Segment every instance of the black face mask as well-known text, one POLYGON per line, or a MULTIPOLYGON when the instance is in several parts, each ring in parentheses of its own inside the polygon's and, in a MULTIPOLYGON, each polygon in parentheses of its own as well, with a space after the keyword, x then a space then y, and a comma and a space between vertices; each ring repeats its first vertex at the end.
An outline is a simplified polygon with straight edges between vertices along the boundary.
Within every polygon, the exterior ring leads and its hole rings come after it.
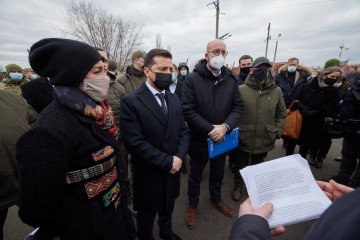
POLYGON ((252 67, 242 67, 244 68, 240 68, 240 71, 241 73, 246 75, 250 73, 250 68, 252 67))
POLYGON ((327 78, 325 78, 324 81, 325 84, 329 86, 333 86, 337 81, 337 79, 327 78))
POLYGON ((260 81, 264 81, 267 80, 269 72, 269 70, 265 69, 255 69, 252 74, 255 79, 260 81))
POLYGON ((156 72, 155 75, 155 79, 154 83, 156 87, 157 87, 161 90, 165 90, 165 89, 169 88, 169 87, 172 83, 172 74, 162 73, 156 72))

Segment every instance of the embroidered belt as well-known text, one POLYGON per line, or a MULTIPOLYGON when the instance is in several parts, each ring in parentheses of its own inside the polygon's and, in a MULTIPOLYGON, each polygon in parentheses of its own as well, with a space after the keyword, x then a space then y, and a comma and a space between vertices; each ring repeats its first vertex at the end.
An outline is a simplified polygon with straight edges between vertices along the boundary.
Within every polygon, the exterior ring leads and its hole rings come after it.
POLYGON ((107 171, 112 168, 115 164, 115 157, 114 157, 109 160, 103 163, 96 165, 92 167, 82 169, 74 171, 68 172, 66 174, 66 183, 70 184, 73 183, 79 182, 85 180, 99 175, 107 171))

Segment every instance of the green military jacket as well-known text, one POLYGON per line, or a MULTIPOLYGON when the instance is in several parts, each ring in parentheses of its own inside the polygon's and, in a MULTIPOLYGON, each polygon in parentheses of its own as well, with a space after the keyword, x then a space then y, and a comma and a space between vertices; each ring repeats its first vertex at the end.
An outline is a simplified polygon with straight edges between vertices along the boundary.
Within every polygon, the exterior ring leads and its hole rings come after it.
POLYGON ((249 75, 244 84, 238 87, 244 104, 244 111, 239 123, 239 130, 240 141, 239 148, 244 151, 249 153, 256 154, 268 152, 274 148, 274 144, 276 139, 281 137, 285 123, 286 109, 281 89, 275 85, 272 77, 262 84, 257 81, 250 75, 249 75))
POLYGON ((0 83, 0 89, 13 92, 18 94, 21 95, 21 90, 20 86, 25 83, 29 82, 31 80, 25 79, 25 78, 19 81, 13 80, 7 77, 5 77, 0 83))
POLYGON ((146 81, 146 77, 144 73, 143 72, 138 70, 131 65, 127 67, 126 72, 125 74, 121 74, 116 78, 116 82, 120 83, 125 89, 127 93, 127 94, 133 91, 139 87, 140 85, 146 81))
POLYGON ((2 186, 0 189, 0 210, 5 209, 17 203, 19 186, 18 177, 15 160, 16 153, 15 148, 18 138, 30 128, 30 124, 36 120, 37 114, 27 103, 22 97, 14 93, 8 91, 0 90, 0 157, 0 181, 2 186))

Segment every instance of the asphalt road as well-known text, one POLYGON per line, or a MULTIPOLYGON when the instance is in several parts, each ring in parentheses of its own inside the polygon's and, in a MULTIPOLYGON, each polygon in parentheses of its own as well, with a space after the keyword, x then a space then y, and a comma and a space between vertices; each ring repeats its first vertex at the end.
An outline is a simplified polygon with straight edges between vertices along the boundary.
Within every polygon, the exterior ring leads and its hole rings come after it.
MULTIPOLYGON (((228 239, 232 224, 236 219, 236 215, 232 218, 226 217, 210 204, 210 200, 208 186, 208 182, 209 166, 207 165, 203 175, 203 180, 201 184, 201 189, 200 202, 198 210, 198 221, 196 229, 191 230, 187 229, 184 219, 186 210, 188 205, 186 196, 187 190, 187 174, 182 175, 181 195, 177 200, 175 204, 175 208, 173 216, 173 231, 179 235, 183 240, 224 240, 228 239)), ((4 240, 22 240, 28 233, 32 231, 32 228, 22 223, 17 214, 17 207, 13 207, 9 209, 8 216, 4 228, 4 240)), ((329 153, 323 164, 322 169, 317 169, 312 167, 312 171, 316 179, 327 178, 336 174, 340 164, 339 162, 333 161, 335 157, 340 155, 342 139, 335 139, 329 153)), ((307 221, 286 227, 286 233, 273 239, 282 240, 289 239, 293 240, 302 239, 313 223, 315 221, 307 221)), ((247 196, 243 195, 240 202, 236 202, 231 199, 231 193, 233 186, 233 175, 226 171, 223 183, 222 190, 223 200, 233 208, 235 213, 238 213, 239 205, 247 196)), ((285 149, 282 148, 282 140, 277 140, 275 149, 268 154, 267 160, 270 160, 285 156, 285 149)), ((158 228, 155 222, 154 229, 154 235, 155 239, 160 239, 158 236, 158 228)))

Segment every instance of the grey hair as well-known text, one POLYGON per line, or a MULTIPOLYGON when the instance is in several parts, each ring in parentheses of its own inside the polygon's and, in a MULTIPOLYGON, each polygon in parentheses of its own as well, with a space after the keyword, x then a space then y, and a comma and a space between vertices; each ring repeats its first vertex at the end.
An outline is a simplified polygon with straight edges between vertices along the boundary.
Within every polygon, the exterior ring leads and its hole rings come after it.
POLYGON ((319 75, 320 78, 324 77, 326 75, 330 74, 334 72, 339 72, 340 74, 340 78, 343 79, 345 78, 345 74, 343 70, 340 67, 334 66, 330 67, 329 67, 323 70, 319 75))

